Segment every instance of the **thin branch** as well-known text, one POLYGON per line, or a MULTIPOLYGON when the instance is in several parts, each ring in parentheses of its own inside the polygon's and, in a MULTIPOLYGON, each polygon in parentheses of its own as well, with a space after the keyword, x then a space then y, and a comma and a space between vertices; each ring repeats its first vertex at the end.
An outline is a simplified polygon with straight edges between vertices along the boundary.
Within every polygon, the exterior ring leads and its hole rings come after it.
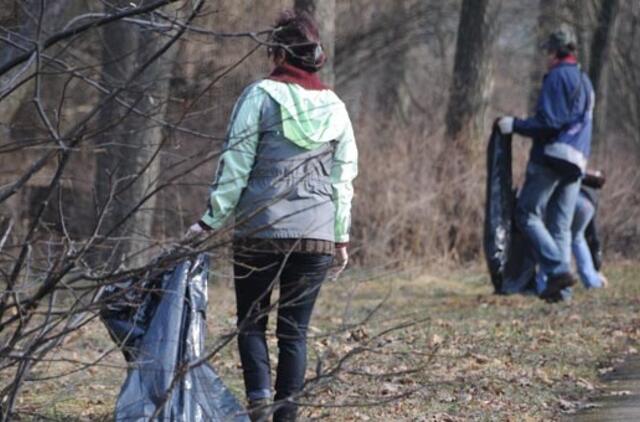
MULTIPOLYGON (((80 25, 76 27, 65 30, 53 35, 45 40, 41 46, 43 50, 61 41, 74 36, 91 29, 100 27, 115 21, 131 16, 143 14, 164 6, 179 1, 177 0, 160 0, 141 7, 129 9, 124 11, 112 14, 100 19, 80 25)), ((0 76, 9 71, 19 64, 25 62, 33 55, 37 53, 37 46, 10 61, 0 67, 0 76)))

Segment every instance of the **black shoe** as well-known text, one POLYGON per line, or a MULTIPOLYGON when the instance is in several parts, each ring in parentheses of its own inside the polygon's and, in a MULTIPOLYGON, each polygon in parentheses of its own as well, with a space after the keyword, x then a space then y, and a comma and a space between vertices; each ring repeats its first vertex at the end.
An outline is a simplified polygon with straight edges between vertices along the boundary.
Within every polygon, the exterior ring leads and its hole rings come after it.
POLYGON ((250 400, 248 404, 247 412, 251 422, 266 422, 271 414, 271 408, 269 399, 265 398, 264 399, 254 400, 250 400))
POLYGON ((574 275, 570 273, 564 273, 557 275, 548 277, 547 286, 540 296, 544 300, 556 302, 558 297, 562 300, 560 293, 563 289, 576 285, 577 281, 574 275))
POLYGON ((544 301, 548 303, 555 303, 562 302, 564 299, 561 292, 558 292, 551 296, 543 298, 544 301))
POLYGON ((290 400, 284 400, 276 404, 277 408, 274 413, 273 418, 273 422, 297 422, 297 417, 298 405, 290 400))

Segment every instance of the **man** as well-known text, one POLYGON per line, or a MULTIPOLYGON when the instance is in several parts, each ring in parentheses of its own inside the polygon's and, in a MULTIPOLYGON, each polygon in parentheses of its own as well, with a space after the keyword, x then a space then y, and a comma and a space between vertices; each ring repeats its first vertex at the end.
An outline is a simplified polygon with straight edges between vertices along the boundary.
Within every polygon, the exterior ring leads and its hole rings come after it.
POLYGON ((576 283, 576 277, 572 274, 570 265, 571 253, 571 225, 582 177, 590 151, 594 97, 592 85, 587 76, 581 71, 577 61, 575 35, 566 27, 562 27, 552 33, 543 45, 548 55, 548 72, 545 76, 537 104, 535 115, 526 119, 520 119, 509 116, 500 118, 498 124, 502 134, 514 133, 533 138, 533 143, 527 168, 525 182, 518 199, 516 210, 516 222, 533 248, 540 270, 547 276, 548 282, 540 297, 549 301, 561 300, 560 292, 576 283))

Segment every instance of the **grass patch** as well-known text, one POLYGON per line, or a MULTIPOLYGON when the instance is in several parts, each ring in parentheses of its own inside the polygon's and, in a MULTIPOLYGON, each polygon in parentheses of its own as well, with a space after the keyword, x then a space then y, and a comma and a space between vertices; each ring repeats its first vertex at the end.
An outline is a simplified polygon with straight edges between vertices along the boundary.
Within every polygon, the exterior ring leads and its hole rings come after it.
MULTIPOLYGON (((533 297, 492 295, 489 282, 482 267, 435 275, 397 276, 359 280, 357 275, 324 285, 310 330, 308 392, 300 401, 306 404, 303 416, 337 421, 384 420, 445 421, 470 420, 556 420, 580 407, 589 397, 597 396, 600 390, 599 375, 614 366, 617 358, 636 351, 640 337, 640 286, 637 282, 640 269, 637 264, 621 264, 607 269, 611 287, 600 291, 586 291, 579 286, 571 303, 548 305, 533 297)), ((27 382, 17 405, 21 420, 108 420, 125 373, 124 362, 116 350, 109 353, 111 344, 104 329, 96 323, 85 328, 51 356, 52 362, 37 366, 33 376, 42 377, 73 371, 80 362, 100 360, 95 367, 45 381, 27 382)), ((233 329, 235 323, 233 292, 227 279, 210 288, 209 344, 213 346, 218 335, 233 329)), ((234 342, 211 361, 226 382, 239 397, 243 396, 242 377, 234 342)))

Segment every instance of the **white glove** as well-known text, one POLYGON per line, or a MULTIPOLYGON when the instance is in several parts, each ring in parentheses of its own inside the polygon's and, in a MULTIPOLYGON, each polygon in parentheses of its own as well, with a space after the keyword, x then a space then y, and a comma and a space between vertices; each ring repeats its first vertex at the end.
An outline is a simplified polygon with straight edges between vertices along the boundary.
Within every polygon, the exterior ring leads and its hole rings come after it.
POLYGON ((510 116, 506 116, 499 119, 498 124, 500 131, 503 135, 508 135, 513 133, 514 119, 514 117, 510 116))
POLYGON ((333 265, 329 270, 329 278, 332 280, 336 280, 346 267, 349 259, 348 251, 346 246, 341 246, 336 248, 333 265))

